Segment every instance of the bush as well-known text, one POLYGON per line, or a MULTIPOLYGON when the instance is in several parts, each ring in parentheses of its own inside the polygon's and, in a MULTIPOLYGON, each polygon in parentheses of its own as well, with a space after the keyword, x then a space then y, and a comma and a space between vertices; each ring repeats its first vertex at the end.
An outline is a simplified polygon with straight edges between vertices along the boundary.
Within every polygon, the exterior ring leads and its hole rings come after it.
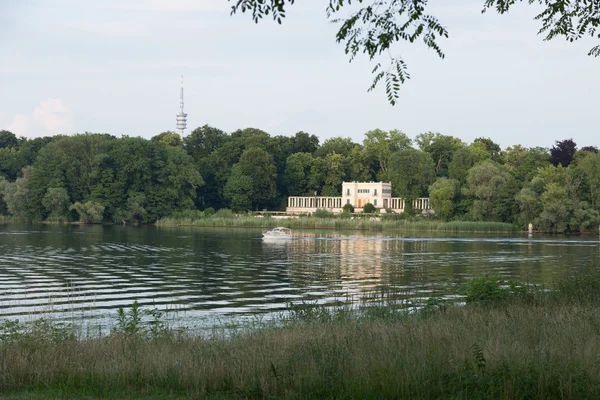
POLYGON ((343 206, 343 212, 352 213, 354 213, 354 206, 352 204, 348 203, 343 206))
POLYGON ((203 211, 204 215, 208 217, 214 215, 215 213, 215 209, 211 207, 208 207, 203 211))
POLYGON ((490 274, 484 273, 484 274, 467 282, 463 287, 461 291, 466 297, 465 300, 467 304, 479 302, 489 303, 500 302, 506 300, 512 295, 526 294, 526 286, 517 286, 514 282, 506 281, 498 274, 490 274))
POLYGON ((363 213, 369 213, 367 214, 375 213, 376 209, 374 205, 370 203, 367 203, 363 208, 363 213))
POLYGON ((68 209, 76 211, 79 215, 80 221, 86 224, 95 223, 101 223, 103 219, 104 206, 99 203, 91 201, 87 201, 89 202, 83 203, 77 202, 68 209))
POLYGON ((214 215, 215 217, 224 218, 233 218, 234 214, 233 213, 230 209, 225 208, 218 210, 214 215))
POLYGON ((312 214, 314 217, 321 218, 330 218, 334 216, 334 214, 324 209, 318 209, 312 214))

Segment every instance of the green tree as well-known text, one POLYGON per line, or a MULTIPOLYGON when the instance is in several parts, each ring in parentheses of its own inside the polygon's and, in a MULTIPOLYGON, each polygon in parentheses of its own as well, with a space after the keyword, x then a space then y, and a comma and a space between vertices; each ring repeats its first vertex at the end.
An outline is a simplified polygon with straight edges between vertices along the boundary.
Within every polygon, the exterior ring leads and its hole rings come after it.
POLYGON ((374 178, 374 172, 370 164, 367 156, 363 150, 359 146, 355 146, 351 151, 347 159, 347 174, 349 181, 364 182, 372 181, 374 178))
POLYGON ((188 153, 197 163, 210 156, 210 154, 218 150, 224 142, 226 138, 226 134, 221 130, 207 125, 195 129, 188 135, 184 137, 183 141, 185 148, 188 153))
POLYGON ((508 174, 499 168, 497 164, 491 161, 484 161, 469 170, 467 178, 467 184, 462 190, 465 195, 472 196, 474 199, 471 211, 472 217, 477 220, 494 220, 494 205, 499 193, 508 180, 508 174))
POLYGON ((286 155, 301 152, 313 154, 318 150, 319 146, 319 139, 316 135, 312 135, 302 131, 298 131, 289 141, 290 144, 286 155))
POLYGON ((454 153, 466 145, 460 139, 450 136, 432 132, 426 132, 417 135, 415 140, 418 144, 421 150, 430 154, 435 162, 435 171, 437 176, 448 176, 448 167, 452 160, 454 153))
POLYGON ((569 201, 567 188, 556 183, 549 183, 541 197, 543 206, 543 210, 539 217, 538 225, 546 232, 566 232, 568 227, 569 215, 572 208, 571 202, 569 201))
POLYGON ((506 149, 502 155, 504 161, 504 165, 515 178, 522 185, 531 180, 536 175, 539 168, 545 167, 550 165, 550 154, 546 148, 540 147, 526 148, 520 145, 515 145, 506 149))
POLYGON ((457 180, 440 177, 429 188, 429 195, 432 209, 435 211, 436 215, 443 219, 448 220, 454 215, 455 205, 457 202, 457 198, 459 194, 460 184, 457 180))
POLYGON ((364 151, 366 155, 377 163, 377 179, 381 181, 388 181, 388 160, 393 152, 410 148, 412 141, 406 134, 398 130, 393 130, 388 132, 378 129, 367 131, 363 144, 364 151))
POLYGON ((242 212, 250 210, 252 206, 253 196, 253 190, 254 184, 252 178, 244 174, 242 168, 238 163, 233 168, 230 176, 225 186, 224 193, 225 197, 229 200, 231 209, 236 212, 242 212))
POLYGON ((253 186, 252 189, 252 202, 258 207, 263 207, 272 202, 277 197, 275 180, 276 178, 276 168, 273 161, 273 157, 265 150, 259 147, 252 147, 244 151, 237 164, 243 173, 245 175, 251 178, 253 186))
POLYGON ((503 161, 501 157, 501 146, 494 142, 489 138, 479 137, 474 140, 472 144, 477 145, 482 147, 486 153, 489 158, 496 162, 500 163, 503 161))
POLYGON ((8 211, 6 203, 4 199, 5 197, 5 190, 9 182, 4 178, 5 177, 0 176, 0 215, 7 215, 8 211))
POLYGON ((345 158, 340 154, 333 153, 326 156, 324 160, 325 162, 325 169, 324 184, 321 195, 324 196, 341 196, 342 183, 345 175, 345 158))
MULTIPOLYGON (((413 43, 421 41, 441 58, 446 57, 439 44, 439 38, 448 38, 449 32, 443 23, 434 16, 428 13, 428 0, 403 0, 375 1, 329 0, 326 4, 327 17, 339 26, 336 36, 336 42, 345 44, 345 51, 350 57, 351 62, 358 54, 365 54, 371 61, 376 63, 372 71, 374 79, 369 91, 374 89, 381 80, 385 81, 387 98, 391 105, 395 104, 401 84, 410 78, 405 60, 401 56, 392 54, 393 45, 399 42, 413 43), (388 63, 387 67, 377 60, 383 55, 388 63)), ((538 34, 545 34, 545 41, 561 36, 571 41, 586 37, 600 39, 600 6, 597 1, 583 0, 530 0, 529 4, 541 4, 540 13, 534 18, 542 24, 538 34)), ((230 0, 232 4, 232 14, 238 12, 251 12, 255 22, 269 15, 280 24, 285 16, 287 9, 295 1, 273 0, 230 0)), ((501 14, 508 13, 517 0, 482 0, 482 11, 495 10, 501 14)), ((589 55, 600 56, 600 44, 590 50, 589 55)))
POLYGON ((3 195, 7 210, 11 214, 21 219, 28 220, 32 220, 36 218, 36 216, 32 214, 28 206, 31 201, 31 184, 30 180, 31 172, 31 167, 27 167, 23 169, 23 176, 15 180, 15 182, 9 183, 4 183, 3 195))
POLYGON ((144 207, 146 200, 146 196, 142 193, 131 192, 128 197, 125 207, 119 208, 115 213, 113 217, 114 222, 117 223, 147 222, 148 213, 144 207))
POLYGON ((59 188, 49 188, 46 193, 42 200, 43 206, 47 209, 51 216, 57 218, 65 216, 70 204, 69 197, 66 189, 61 187, 59 188))
POLYGON ((522 225, 526 226, 536 220, 539 215, 543 210, 543 206, 541 200, 541 194, 536 192, 533 187, 523 187, 515 197, 520 209, 520 213, 519 218, 522 225))
POLYGON ((309 194, 314 189, 310 187, 310 173, 314 160, 312 155, 308 153, 296 153, 291 155, 287 158, 286 167, 284 173, 284 178, 287 185, 287 192, 292 196, 301 196, 309 194))
POLYGON ((475 151, 470 145, 459 149, 453 154, 452 161, 448 165, 448 174, 449 178, 457 180, 462 184, 466 183, 467 176, 470 169, 483 160, 481 154, 475 151))
POLYGON ((170 131, 166 131, 152 137, 151 141, 163 146, 182 146, 183 142, 181 136, 174 132, 170 131))
POLYGON ((389 174, 394 192, 399 196, 410 200, 419 197, 426 196, 429 187, 435 180, 435 169, 433 160, 430 154, 414 149, 410 148, 408 149, 400 150, 392 154, 390 158, 390 169, 389 174))
POLYGON ((600 154, 591 152, 587 152, 578 162, 577 165, 582 171, 586 181, 589 194, 589 198, 592 208, 597 208, 599 204, 600 188, 600 154))
POLYGON ((84 203, 77 202, 70 206, 70 210, 73 210, 79 214, 80 221, 86 224, 99 223, 103 221, 103 216, 104 206, 96 202, 89 201, 84 203))
POLYGON ((18 142, 17 138, 15 134, 7 130, 0 130, 0 149, 8 148, 17 147, 18 143, 18 142))
POLYGON ((354 143, 351 138, 345 138, 338 136, 337 137, 333 137, 326 140, 323 143, 315 152, 315 156, 324 157, 328 155, 333 153, 340 154, 348 158, 353 148, 359 145, 354 143))

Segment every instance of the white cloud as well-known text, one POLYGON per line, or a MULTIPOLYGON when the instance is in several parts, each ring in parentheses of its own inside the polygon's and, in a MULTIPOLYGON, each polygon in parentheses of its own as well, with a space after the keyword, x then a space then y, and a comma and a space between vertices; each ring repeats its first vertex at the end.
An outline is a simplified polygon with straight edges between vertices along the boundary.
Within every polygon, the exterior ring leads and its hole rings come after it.
POLYGON ((53 98, 41 101, 39 105, 34 109, 33 116, 33 120, 40 124, 45 130, 51 134, 66 133, 70 133, 74 126, 74 116, 70 109, 59 99, 51 99, 53 98))
POLYGON ((20 113, 15 115, 12 121, 8 126, 7 130, 12 132, 18 136, 28 136, 29 132, 30 124, 28 119, 26 115, 20 113))
MULTIPOLYGON (((50 98, 42 101, 36 106, 31 115, 21 113, 15 114, 10 123, 6 124, 3 119, 0 119, 0 123, 6 126, 6 129, 14 133, 18 136, 32 137, 53 135, 60 134, 69 134, 73 132, 74 126, 74 116, 71 110, 59 99, 50 98)), ((0 126, 1 129, 5 126, 0 126)))

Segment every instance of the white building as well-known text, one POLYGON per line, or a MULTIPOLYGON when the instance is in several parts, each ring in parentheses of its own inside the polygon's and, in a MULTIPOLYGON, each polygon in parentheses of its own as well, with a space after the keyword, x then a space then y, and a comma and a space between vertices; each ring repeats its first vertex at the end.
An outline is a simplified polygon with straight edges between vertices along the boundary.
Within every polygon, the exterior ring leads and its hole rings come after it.
MULTIPOLYGON (((288 197, 288 204, 286 210, 288 214, 313 213, 318 209, 323 209, 335 213, 342 213, 344 204, 350 204, 355 208, 355 212, 360 212, 366 204, 370 203, 382 212, 389 208, 392 212, 399 213, 404 212, 405 206, 405 200, 401 198, 396 198, 392 197, 392 188, 391 183, 381 182, 343 182, 342 187, 342 197, 302 196, 303 197, 295 196, 288 197)), ((413 209, 425 212, 432 212, 428 198, 413 199, 413 209)))

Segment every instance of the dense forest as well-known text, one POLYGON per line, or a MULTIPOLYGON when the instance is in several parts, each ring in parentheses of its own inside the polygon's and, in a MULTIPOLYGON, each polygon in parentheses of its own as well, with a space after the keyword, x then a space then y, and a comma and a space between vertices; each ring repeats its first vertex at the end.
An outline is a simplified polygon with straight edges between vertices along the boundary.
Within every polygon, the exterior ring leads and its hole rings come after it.
POLYGON ((550 232, 572 232, 595 228, 600 222, 600 156, 596 146, 578 147, 572 139, 557 141, 553 148, 513 146, 503 149, 489 138, 479 138, 468 144, 455 137, 429 132, 418 134, 414 140, 399 130, 384 131, 377 129, 367 132, 362 143, 355 143, 351 138, 333 137, 320 144, 316 135, 300 132, 292 137, 271 135, 258 129, 249 128, 229 133, 204 125, 183 138, 172 132, 163 132, 149 139, 88 133, 30 139, 17 137, 9 131, 0 131, 0 213, 24 220, 44 220, 98 222, 153 222, 162 217, 187 210, 209 210, 229 208, 237 212, 261 209, 280 210, 285 208, 287 196, 315 195, 340 196, 342 181, 387 181, 392 183, 394 196, 408 199, 429 196, 438 219, 509 222, 522 227, 531 222, 539 229, 550 232))

